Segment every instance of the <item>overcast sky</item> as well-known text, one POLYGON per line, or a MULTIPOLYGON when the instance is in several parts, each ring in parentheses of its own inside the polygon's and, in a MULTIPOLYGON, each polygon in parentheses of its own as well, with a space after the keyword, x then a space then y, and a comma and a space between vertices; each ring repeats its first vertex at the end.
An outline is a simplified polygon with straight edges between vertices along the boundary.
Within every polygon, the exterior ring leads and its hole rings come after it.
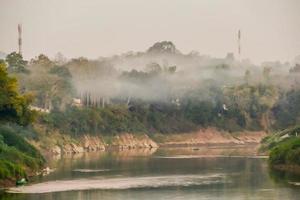
POLYGON ((300 0, 0 0, 0 51, 8 53, 17 50, 17 23, 23 23, 23 53, 25 58, 30 58, 42 53, 46 54, 52 57, 58 52, 62 52, 66 57, 76 57, 83 56, 91 58, 96 58, 100 56, 108 56, 129 51, 144 51, 154 43, 158 41, 169 40, 174 42, 178 49, 185 53, 195 50, 203 54, 219 57, 224 57, 227 52, 237 52, 237 32, 240 28, 242 32, 242 58, 249 58, 255 62, 260 62, 266 60, 292 60, 295 56, 300 54, 300 0))

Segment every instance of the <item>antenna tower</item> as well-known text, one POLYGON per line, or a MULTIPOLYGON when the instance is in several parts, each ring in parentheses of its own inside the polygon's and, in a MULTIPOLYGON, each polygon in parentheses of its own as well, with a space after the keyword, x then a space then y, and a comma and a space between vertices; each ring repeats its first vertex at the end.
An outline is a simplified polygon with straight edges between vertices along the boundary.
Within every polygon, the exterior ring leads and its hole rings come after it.
POLYGON ((239 28, 238 33, 238 54, 240 60, 241 58, 241 31, 239 28))
POLYGON ((21 56, 22 54, 22 25, 20 24, 18 24, 18 42, 19 52, 18 52, 21 56))

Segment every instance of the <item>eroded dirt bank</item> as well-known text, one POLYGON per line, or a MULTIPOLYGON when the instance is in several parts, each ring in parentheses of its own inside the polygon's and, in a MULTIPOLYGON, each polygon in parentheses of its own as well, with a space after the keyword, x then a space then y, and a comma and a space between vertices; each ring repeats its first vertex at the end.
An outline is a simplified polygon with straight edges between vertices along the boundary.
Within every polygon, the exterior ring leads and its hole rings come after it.
POLYGON ((52 133, 52 138, 47 138, 43 137, 40 141, 31 141, 31 143, 39 149, 45 155, 50 155, 73 154, 87 152, 104 151, 110 148, 117 149, 132 149, 153 148, 157 148, 158 144, 151 139, 148 135, 144 134, 135 134, 125 133, 110 137, 97 136, 85 135, 81 137, 77 138, 72 138, 67 135, 63 135, 56 133, 52 133))
POLYGON ((158 142, 159 146, 166 147, 178 147, 183 146, 181 147, 196 146, 210 144, 236 144, 240 145, 247 144, 259 144, 262 139, 268 134, 263 131, 245 131, 241 132, 231 133, 224 131, 217 130, 216 128, 208 128, 206 129, 200 129, 199 131, 191 133, 187 133, 167 135, 156 135, 154 140, 158 142))
POLYGON ((136 149, 165 147, 184 147, 205 145, 234 144, 240 145, 247 144, 259 144, 262 138, 267 135, 265 132, 261 131, 254 132, 246 131, 234 133, 230 133, 225 131, 221 131, 214 128, 208 128, 204 129, 200 129, 199 131, 190 133, 170 134, 166 135, 160 134, 156 134, 149 136, 146 134, 138 134, 124 133, 113 136, 106 136, 100 135, 94 136, 87 134, 77 138, 75 138, 54 131, 50 133, 41 129, 39 130, 40 140, 36 141, 31 141, 44 155, 47 154, 55 155, 80 153, 84 152, 103 151, 111 148, 118 149, 136 149))

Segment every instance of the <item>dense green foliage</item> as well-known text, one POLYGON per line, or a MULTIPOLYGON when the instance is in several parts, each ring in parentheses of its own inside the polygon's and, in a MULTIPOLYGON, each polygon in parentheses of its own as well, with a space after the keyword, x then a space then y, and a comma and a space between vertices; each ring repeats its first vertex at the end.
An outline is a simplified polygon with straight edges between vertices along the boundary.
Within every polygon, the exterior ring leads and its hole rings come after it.
MULTIPOLYGON (((24 127, 33 121, 34 117, 34 112, 29 109, 29 105, 32 99, 31 95, 20 95, 18 91, 17 80, 9 76, 8 75, 5 63, 0 60, 0 179, 10 179, 24 177, 28 171, 32 172, 39 169, 44 164, 44 160, 40 153, 24 139, 24 135, 35 135, 28 128, 24 127), (13 125, 4 125, 9 123, 13 125)), ((8 62, 13 62, 15 54, 10 54, 8 57, 8 62)), ((23 63, 17 62, 15 67, 23 63)))
POLYGON ((295 124, 300 123, 300 90, 291 90, 284 95, 273 108, 273 111, 276 122, 275 127, 278 128, 284 128, 295 125, 295 124))
POLYGON ((260 67, 247 63, 238 63, 231 54, 224 59, 205 58, 195 54, 185 55, 178 51, 172 42, 161 42, 154 44, 147 52, 132 53, 96 60, 90 60, 82 57, 66 60, 61 54, 53 60, 42 54, 27 63, 16 53, 9 54, 6 59, 10 68, 23 65, 29 73, 20 73, 15 70, 9 71, 17 77, 21 85, 20 89, 22 93, 29 92, 35 95, 33 105, 52 112, 40 119, 42 123, 58 129, 66 134, 81 135, 86 133, 97 134, 114 134, 124 132, 171 133, 186 132, 192 131, 198 128, 212 126, 229 131, 282 129, 295 124, 300 120, 299 97, 300 91, 298 87, 290 87, 296 83, 298 75, 298 65, 285 71, 286 76, 282 75, 282 71, 285 66, 277 63, 267 63, 260 67), (77 108, 73 106, 73 98, 80 99, 83 104, 77 108), (126 67, 118 69, 119 65, 129 65, 128 71, 126 67))
POLYGON ((44 162, 44 160, 40 153, 30 144, 22 137, 22 132, 27 131, 23 128, 16 125, 12 126, 6 125, 1 125, 0 128, 0 179, 11 178, 17 178, 26 176, 26 172, 30 171, 31 172, 40 169, 44 162))
POLYGON ((282 141, 287 137, 285 136, 295 136, 297 132, 298 134, 300 131, 300 126, 298 125, 299 126, 294 126, 290 128, 287 128, 283 130, 279 131, 269 135, 262 140, 261 143, 261 151, 267 151, 271 150, 271 149, 282 141))
MULTIPOLYGON (((165 134, 170 133, 176 133, 193 131, 198 128, 211 126, 230 131, 253 130, 260 130, 272 126, 263 120, 269 117, 270 110, 275 103, 278 97, 277 91, 273 86, 263 85, 252 85, 244 84, 236 87, 228 87, 224 89, 220 89, 212 87, 208 87, 207 97, 203 97, 203 91, 188 93, 178 103, 176 100, 151 102, 142 100, 131 100, 129 106, 123 103, 115 100, 113 104, 102 107, 98 105, 92 105, 80 107, 69 106, 63 111, 54 111, 42 118, 41 122, 51 127, 58 129, 67 134, 77 135, 76 136, 88 133, 93 134, 112 134, 126 132, 132 132, 161 133, 165 134)), ((151 74, 147 73, 138 73, 142 76, 135 76, 133 71, 125 75, 133 81, 141 82, 145 75, 149 79, 154 74, 152 69, 151 74)))
POLYGON ((268 130, 285 128, 298 122, 300 118, 299 105, 299 88, 295 86, 299 75, 298 71, 299 65, 291 66, 279 63, 266 63, 261 66, 256 66, 248 62, 235 61, 233 54, 223 59, 219 59, 199 56, 198 54, 182 54, 173 43, 164 41, 156 43, 145 52, 132 53, 94 60, 81 57, 67 60, 61 54, 53 60, 42 54, 28 62, 23 62, 21 57, 15 53, 8 55, 7 59, 10 68, 20 63, 28 70, 28 74, 12 72, 19 80, 21 93, 30 92, 35 96, 32 105, 52 113, 44 118, 43 122, 64 132, 78 135, 86 133, 99 134, 97 133, 112 134, 123 132, 152 132, 166 133, 191 131, 201 127, 213 126, 230 131, 251 130, 268 130), (71 108, 75 100, 81 100, 81 108, 71 108))
POLYGON ((28 71, 30 70, 26 69, 27 61, 23 60, 23 59, 22 55, 15 52, 13 52, 6 56, 6 61, 8 64, 8 71, 12 73, 24 73, 28 74, 30 72, 28 71))
POLYGON ((162 133, 164 134, 194 131, 198 128, 212 126, 231 131, 238 131, 243 130, 246 126, 246 120, 242 112, 234 107, 229 107, 229 110, 224 110, 223 105, 219 103, 214 105, 211 101, 191 101, 183 102, 181 106, 174 104, 131 102, 130 106, 122 105, 116 105, 106 106, 105 108, 97 107, 69 107, 64 111, 54 111, 49 114, 44 115, 40 118, 40 122, 45 124, 50 127, 55 128, 66 134, 71 134, 77 136, 88 133, 91 134, 113 134, 125 132, 137 133, 141 132, 152 133, 162 133))
POLYGON ((137 133, 146 132, 148 133, 155 132, 167 133, 189 131, 196 126, 190 123, 182 118, 179 111, 169 106, 160 106, 159 108, 154 105, 137 105, 129 107, 120 105, 103 108, 85 108, 69 107, 63 112, 57 111, 44 116, 41 120, 42 123, 46 123, 50 127, 56 128, 65 133, 69 133, 76 136, 88 133, 93 134, 113 134, 125 132, 137 133))
POLYGON ((296 138, 291 138, 284 141, 274 147, 271 151, 269 160, 272 165, 285 164, 295 164, 300 165, 300 138, 298 137, 296 138))
POLYGON ((299 125, 291 128, 288 128, 270 135, 263 139, 262 142, 261 150, 264 151, 270 151, 270 155, 269 159, 271 166, 275 165, 296 164, 300 165, 300 139, 299 135, 300 131, 300 127, 299 125))
POLYGON ((18 92, 17 81, 15 78, 9 77, 7 72, 5 63, 0 61, 0 122, 10 121, 15 122, 22 125, 26 125, 33 121, 34 115, 34 114, 28 107, 32 100, 32 96, 30 95, 20 95, 18 92))

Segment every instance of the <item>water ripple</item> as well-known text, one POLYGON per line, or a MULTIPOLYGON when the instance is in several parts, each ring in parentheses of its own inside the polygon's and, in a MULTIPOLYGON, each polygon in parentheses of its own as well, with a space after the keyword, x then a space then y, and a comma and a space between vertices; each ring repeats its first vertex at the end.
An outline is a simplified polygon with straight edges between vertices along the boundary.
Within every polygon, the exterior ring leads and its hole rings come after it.
POLYGON ((20 187, 11 188, 6 192, 13 193, 41 193, 60 192, 65 191, 88 190, 93 190, 97 189, 106 190, 122 190, 126 189, 149 188, 176 187, 180 186, 183 187, 205 185, 219 184, 229 182, 225 180, 225 175, 221 174, 213 174, 211 175, 179 175, 161 176, 139 177, 117 178, 109 178, 85 179, 66 180, 54 181, 45 182, 26 186, 20 187))

